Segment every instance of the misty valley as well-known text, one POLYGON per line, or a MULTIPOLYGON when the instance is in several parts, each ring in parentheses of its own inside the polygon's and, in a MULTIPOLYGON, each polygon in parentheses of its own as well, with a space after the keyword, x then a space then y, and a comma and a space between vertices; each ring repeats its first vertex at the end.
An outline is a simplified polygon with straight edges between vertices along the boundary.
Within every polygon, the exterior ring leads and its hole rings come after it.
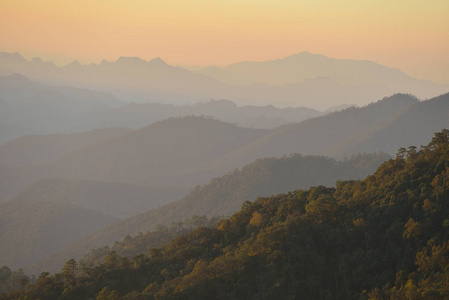
POLYGON ((146 61, 135 56, 86 65, 75 62, 62 66, 36 58, 28 60, 18 53, 0 52, 0 299, 354 299, 449 299, 449 85, 413 78, 399 70, 369 61, 339 59, 303 52, 280 59, 257 62, 246 61, 223 67, 182 67, 169 64, 159 58, 146 61))

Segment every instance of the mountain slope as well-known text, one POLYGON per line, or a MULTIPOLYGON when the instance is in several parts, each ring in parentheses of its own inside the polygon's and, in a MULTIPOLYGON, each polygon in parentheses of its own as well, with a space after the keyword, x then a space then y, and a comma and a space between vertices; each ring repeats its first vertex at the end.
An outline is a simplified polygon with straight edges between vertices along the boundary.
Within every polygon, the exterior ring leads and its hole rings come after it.
POLYGON ((334 156, 350 153, 363 152, 376 147, 388 153, 392 153, 396 149, 413 145, 418 147, 425 144, 429 135, 442 129, 449 127, 449 94, 445 94, 426 101, 423 101, 411 107, 397 118, 372 131, 365 135, 346 142, 346 145, 340 145, 330 152, 334 156))
MULTIPOLYGON (((306 52, 302 52, 282 59, 272 60, 261 62, 242 62, 230 65, 223 68, 214 67, 202 69, 198 73, 204 74, 212 77, 224 83, 231 84, 248 85, 257 83, 261 83, 280 86, 296 84, 310 79, 321 78, 327 78, 335 82, 344 86, 365 86, 374 85, 392 88, 392 93, 405 92, 414 94, 421 98, 430 96, 429 92, 432 88, 432 83, 428 81, 417 80, 396 69, 386 67, 371 61, 360 61, 354 60, 329 58, 322 55, 313 54, 306 52)), ((447 92, 447 86, 445 89, 441 85, 439 93, 447 92)))
MULTIPOLYGON (((108 130, 72 135, 24 138, 22 142, 37 140, 36 147, 40 142, 49 141, 41 146, 42 155, 27 161, 43 161, 48 158, 47 153, 55 154, 54 160, 44 164, 15 168, 0 166, 0 199, 4 201, 9 199, 24 188, 37 180, 45 178, 62 178, 122 183, 152 187, 190 187, 207 181, 211 178, 229 170, 218 169, 204 172, 190 173, 182 170, 220 157, 265 134, 268 131, 237 127, 233 125, 215 120, 196 117, 185 117, 157 122, 141 129, 116 135, 109 138, 108 130), (86 146, 79 148, 75 146, 66 156, 64 148, 59 148, 62 142, 83 137, 86 146), (95 137, 95 133, 103 135, 96 138, 96 143, 89 139, 90 134, 95 137)), ((33 151, 12 147, 7 153, 14 158, 16 165, 23 163, 28 155, 33 155, 33 151), (19 163, 15 158, 14 152, 21 153, 19 163)), ((11 142, 10 146, 22 145, 21 140, 11 142)))
POLYGON ((201 74, 196 74, 182 68, 171 66, 159 58, 148 61, 135 57, 120 57, 114 62, 103 61, 99 64, 82 65, 76 62, 63 67, 58 67, 53 64, 47 64, 41 61, 35 60, 29 62, 18 54, 0 53, 0 73, 6 74, 19 73, 31 78, 49 83, 102 90, 115 91, 117 96, 130 102, 151 98, 162 100, 178 99, 183 96, 187 99, 198 99, 195 94, 205 95, 203 93, 212 90, 223 90, 225 86, 212 78, 201 74))
POLYGON ((106 215, 118 218, 130 217, 136 214, 180 199, 188 193, 187 189, 171 187, 145 187, 113 182, 100 182, 59 178, 46 178, 37 181, 28 186, 14 197, 11 201, 26 203, 36 203, 46 201, 56 203, 65 203, 77 206, 97 212, 106 215))
POLYGON ((111 297, 165 299, 335 299, 445 299, 449 297, 449 258, 448 221, 449 129, 437 133, 428 145, 419 150, 400 151, 397 156, 381 165, 375 173, 360 181, 342 181, 334 188, 319 186, 244 203, 241 209, 230 218, 223 220, 214 228, 203 227, 175 239, 167 245, 149 250, 148 255, 140 255, 130 259, 110 252, 100 266, 82 266, 82 274, 75 273, 78 266, 75 260, 69 260, 61 273, 44 277, 24 290, 11 293, 4 299, 65 297, 70 298, 111 297))
POLYGON ((393 147, 402 147, 401 141, 406 137, 409 144, 421 143, 428 132, 441 130, 447 123, 447 95, 421 102, 411 95, 397 94, 367 106, 358 108, 353 107, 323 116, 284 126, 269 131, 242 128, 214 120, 197 117, 188 117, 165 120, 102 142, 96 143, 55 160, 47 164, 31 168, 16 169, 0 169, 2 192, 5 200, 36 180, 47 177, 55 178, 60 177, 76 179, 124 183, 146 186, 176 186, 189 187, 206 182, 214 177, 241 167, 259 158, 286 155, 291 153, 332 155, 339 158, 360 152, 388 151, 390 155, 394 154, 393 147), (369 143, 367 138, 377 132, 387 132, 382 138, 369 143))
POLYGON ((131 131, 132 130, 121 128, 109 128, 107 129, 99 129, 86 132, 68 134, 42 135, 24 136, 6 143, 0 146, 0 165, 6 167, 29 167, 50 162, 77 150, 92 144, 97 143, 113 138, 131 131))
POLYGON ((0 144, 17 137, 29 134, 49 134, 74 132, 94 129, 102 126, 96 127, 91 124, 96 122, 89 121, 89 114, 100 111, 104 111, 124 105, 111 94, 76 88, 63 86, 56 86, 47 85, 32 81, 22 75, 16 74, 8 76, 0 76, 0 117, 4 126, 13 128, 3 133, 4 129, 0 130, 0 144))
POLYGON ((56 251, 62 248, 72 241, 80 238, 94 231, 99 228, 111 223, 118 219, 86 209, 64 203, 55 203, 46 201, 42 201, 31 203, 25 203, 21 201, 11 201, 0 204, 0 241, 0 264, 10 266, 14 268, 19 268, 43 258, 56 251))
MULTIPOLYGON (((183 169, 213 160, 241 147, 248 142, 262 136, 266 131, 239 127, 219 121, 197 117, 185 117, 183 118, 174 118, 152 124, 139 130, 127 134, 86 148, 54 161, 45 167, 53 176, 81 179, 118 182, 150 186, 191 186, 210 179, 209 174, 196 174, 192 177, 190 173, 182 173, 183 169)), ((223 173, 223 170, 214 170, 215 173, 223 173)))
MULTIPOLYGON (((273 156, 280 156, 292 153, 300 153, 304 155, 327 155, 331 149, 351 138, 365 134, 377 127, 382 126, 387 122, 393 120, 419 102, 415 97, 409 95, 397 94, 361 108, 352 107, 345 110, 293 124, 282 126, 271 131, 262 137, 251 142, 231 153, 212 162, 196 167, 200 170, 214 169, 223 166, 240 166, 259 158, 273 156)), ((382 147, 374 145, 370 148, 366 148, 365 152, 385 151, 382 147)), ((358 152, 351 152, 347 155, 355 154, 358 152)))
POLYGON ((113 110, 105 114, 101 115, 105 126, 123 126, 129 128, 140 128, 146 126, 152 122, 159 121, 172 117, 193 116, 210 116, 216 119, 244 127, 267 129, 271 129, 275 127, 293 122, 297 122, 324 114, 314 109, 303 107, 298 107, 278 108, 271 105, 263 106, 237 106, 234 102, 227 100, 212 100, 207 102, 202 102, 189 105, 178 105, 155 103, 131 104, 113 110))
POLYGON ((429 98, 449 91, 449 86, 414 79, 395 69, 385 67, 373 62, 333 59, 318 55, 301 53, 279 60, 255 63, 247 62, 235 64, 223 69, 211 68, 204 71, 207 75, 195 73, 185 69, 168 65, 159 58, 148 61, 135 57, 122 57, 114 62, 103 61, 99 64, 83 65, 73 63, 61 68, 35 60, 28 62, 18 54, 0 53, 0 74, 20 73, 31 78, 60 85, 67 85, 110 92, 126 102, 153 102, 176 103, 195 102, 213 99, 228 99, 248 104, 271 104, 287 106, 305 106, 322 109, 334 105, 349 103, 364 105, 375 99, 396 93, 412 93, 421 98, 429 98), (214 78, 221 78, 222 82, 214 78))
POLYGON ((241 170, 213 179, 206 185, 194 189, 183 199, 115 223, 98 231, 90 236, 83 238, 28 269, 33 272, 39 272, 44 269, 56 272, 68 258, 79 258, 90 249, 101 247, 121 239, 127 235, 153 229, 160 224, 168 224, 196 215, 206 215, 210 217, 231 214, 237 211, 245 200, 251 200, 259 196, 265 196, 288 191, 298 188, 306 188, 316 184, 334 185, 337 180, 361 178, 369 174, 388 157, 384 153, 374 155, 360 155, 344 162, 337 162, 331 159, 321 157, 294 155, 290 157, 262 159, 246 166, 241 170))

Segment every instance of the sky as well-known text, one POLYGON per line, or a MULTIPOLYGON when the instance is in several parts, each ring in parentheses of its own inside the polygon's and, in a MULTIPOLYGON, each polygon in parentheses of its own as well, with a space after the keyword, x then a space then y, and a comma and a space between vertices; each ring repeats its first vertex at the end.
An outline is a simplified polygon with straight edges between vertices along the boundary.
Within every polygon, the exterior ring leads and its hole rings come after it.
POLYGON ((304 51, 336 58, 370 60, 391 67, 398 68, 415 78, 431 80, 440 83, 449 83, 449 0, 369 0, 326 0, 229 0, 225 1, 207 0, 52 0, 0 0, 0 51, 21 53, 28 59, 36 57, 62 65, 69 63, 75 59, 84 64, 99 62, 103 59, 114 61, 121 56, 136 56, 148 60, 159 56, 171 65, 215 65, 222 66, 242 61, 261 61, 281 58, 304 51))

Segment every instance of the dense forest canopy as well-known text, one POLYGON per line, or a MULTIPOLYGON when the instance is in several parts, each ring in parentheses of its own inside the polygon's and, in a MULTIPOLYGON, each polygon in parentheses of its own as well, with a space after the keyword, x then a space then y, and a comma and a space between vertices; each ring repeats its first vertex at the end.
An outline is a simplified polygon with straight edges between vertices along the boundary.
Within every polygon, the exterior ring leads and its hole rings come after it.
POLYGON ((430 143, 420 149, 413 147, 400 149, 395 159, 388 160, 372 175, 361 181, 339 181, 335 189, 318 186, 243 203, 241 210, 228 219, 221 220, 216 227, 201 227, 185 235, 181 235, 165 246, 150 249, 146 255, 139 255, 129 259, 111 251, 101 264, 91 267, 69 260, 61 272, 53 275, 41 273, 34 284, 22 279, 22 289, 1 295, 1 299, 217 299, 441 299, 449 297, 449 200, 449 129, 436 134, 430 143))

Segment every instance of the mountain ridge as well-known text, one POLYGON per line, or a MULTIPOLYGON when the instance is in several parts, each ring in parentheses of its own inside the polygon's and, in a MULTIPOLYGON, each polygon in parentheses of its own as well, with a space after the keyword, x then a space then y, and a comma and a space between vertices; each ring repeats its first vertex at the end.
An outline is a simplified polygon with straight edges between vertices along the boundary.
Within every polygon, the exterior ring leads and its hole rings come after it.
POLYGON ((122 239, 127 235, 154 229, 158 225, 163 224, 168 225, 172 222, 176 222, 195 215, 205 215, 209 217, 214 217, 231 214, 237 211, 245 200, 251 200, 261 196, 266 196, 288 191, 300 187, 308 187, 314 184, 334 185, 336 180, 363 178, 370 173, 385 160, 390 157, 385 154, 380 153, 371 155, 359 155, 345 161, 339 162, 325 157, 313 156, 292 155, 279 158, 270 158, 260 159, 237 170, 213 179, 205 185, 196 187, 182 199, 114 223, 101 229, 89 236, 84 237, 33 266, 28 266, 26 270, 34 272, 41 270, 43 266, 49 267, 54 266, 51 271, 57 270, 69 257, 78 258, 91 249, 101 247, 122 239))
POLYGON ((307 106, 317 108, 317 106, 332 106, 347 102, 363 105, 373 99, 380 98, 390 94, 407 92, 415 94, 420 98, 429 98, 449 91, 449 85, 440 85, 427 81, 415 79, 398 70, 369 61, 345 60, 328 58, 322 55, 310 54, 300 54, 281 59, 262 62, 246 62, 233 64, 224 68, 214 67, 193 72, 183 68, 169 65, 159 58, 148 61, 138 58, 121 57, 114 62, 103 61, 99 64, 79 65, 70 68, 66 66, 60 67, 40 63, 31 68, 28 61, 11 54, 10 62, 6 52, 0 55, 0 73, 21 73, 32 78, 39 78, 44 81, 111 92, 125 102, 154 102, 156 98, 166 103, 196 102, 216 98, 225 98, 247 104, 262 104, 273 103, 274 98, 279 105, 307 106), (318 78, 329 78, 325 83, 318 78), (251 65, 250 69, 245 67, 251 65))

